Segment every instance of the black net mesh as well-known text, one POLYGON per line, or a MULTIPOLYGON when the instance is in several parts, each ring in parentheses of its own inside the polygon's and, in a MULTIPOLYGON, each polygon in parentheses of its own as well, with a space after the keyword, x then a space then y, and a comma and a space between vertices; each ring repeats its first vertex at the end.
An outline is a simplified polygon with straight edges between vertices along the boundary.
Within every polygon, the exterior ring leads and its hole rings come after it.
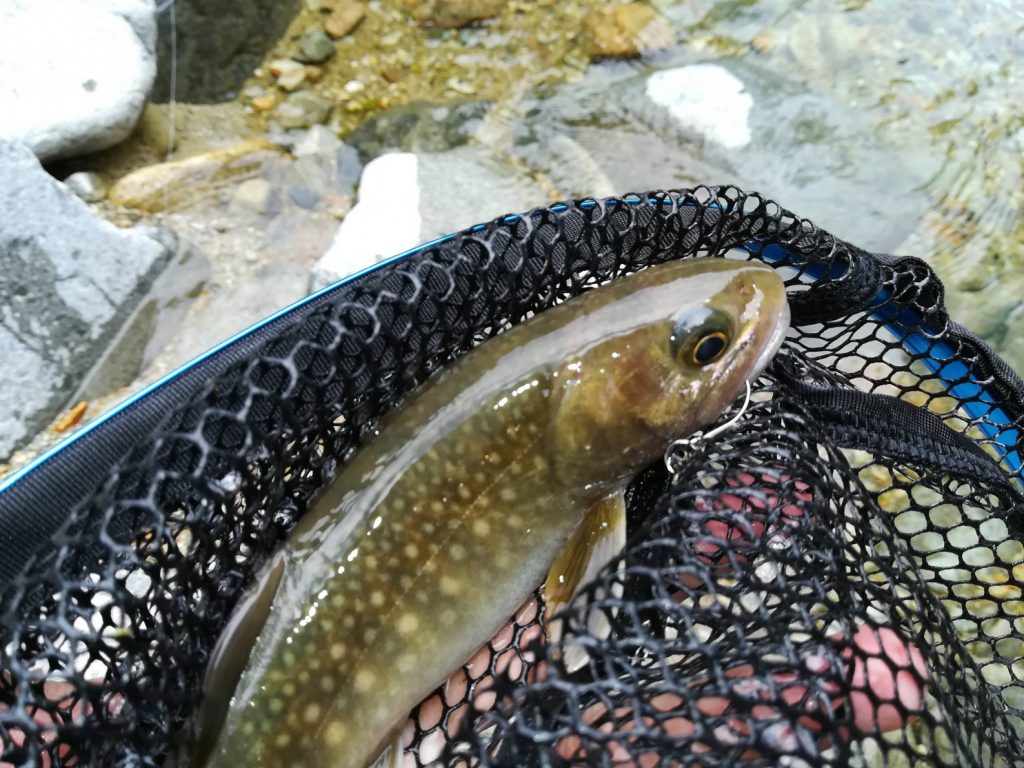
POLYGON ((666 468, 653 466, 630 487, 627 549, 557 617, 562 639, 549 645, 541 593, 409 717, 401 740, 410 764, 525 765, 708 765, 1007 766, 1024 764, 1024 541, 1018 505, 1020 422, 1024 388, 1013 373, 945 314, 941 285, 922 261, 867 255, 756 195, 729 188, 700 189, 558 205, 467 231, 342 289, 174 412, 83 500, 49 546, 31 556, 0 602, 0 765, 162 765, 187 762, 189 732, 210 650, 250 578, 386 411, 444 363, 538 311, 620 276, 669 259, 741 253, 770 261, 788 281, 795 323, 783 354, 756 385, 754 402, 737 425, 666 468), (818 395, 853 390, 897 397, 936 417, 925 428, 902 415, 870 419, 865 400, 839 398, 830 412, 818 395), (605 613, 613 631, 592 632, 594 611, 605 613))

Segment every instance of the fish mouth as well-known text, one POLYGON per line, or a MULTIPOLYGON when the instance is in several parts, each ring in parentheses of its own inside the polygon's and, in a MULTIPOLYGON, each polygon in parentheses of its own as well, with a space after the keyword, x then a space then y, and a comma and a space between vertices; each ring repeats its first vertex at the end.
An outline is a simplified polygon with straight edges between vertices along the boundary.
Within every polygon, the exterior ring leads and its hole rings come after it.
POLYGON ((785 340, 790 324, 791 314, 788 301, 784 298, 781 305, 781 309, 767 335, 767 340, 763 346, 760 353, 753 363, 747 382, 753 382, 764 371, 774 358, 785 340))

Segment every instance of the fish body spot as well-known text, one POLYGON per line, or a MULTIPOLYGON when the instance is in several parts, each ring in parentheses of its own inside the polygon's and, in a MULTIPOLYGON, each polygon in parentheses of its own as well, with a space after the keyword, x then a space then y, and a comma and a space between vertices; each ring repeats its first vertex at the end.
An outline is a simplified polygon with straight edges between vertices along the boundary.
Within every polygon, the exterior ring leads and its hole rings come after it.
POLYGON ((324 736, 325 742, 329 747, 338 748, 343 744, 345 736, 345 729, 343 724, 337 721, 332 721, 324 730, 324 736))
POLYGON ((461 593, 462 589, 461 583, 457 580, 449 576, 442 576, 439 585, 442 593, 449 596, 455 596, 461 593))

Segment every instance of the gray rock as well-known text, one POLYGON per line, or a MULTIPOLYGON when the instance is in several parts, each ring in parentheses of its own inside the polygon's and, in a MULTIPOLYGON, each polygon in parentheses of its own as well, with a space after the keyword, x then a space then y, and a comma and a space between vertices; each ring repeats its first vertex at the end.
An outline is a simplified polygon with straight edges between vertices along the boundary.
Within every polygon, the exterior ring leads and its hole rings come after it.
POLYGON ((329 284, 424 242, 506 214, 523 212, 547 202, 540 186, 527 175, 500 161, 485 147, 470 145, 439 153, 387 153, 366 165, 360 181, 357 204, 344 219, 330 247, 313 269, 312 289, 329 284))
POLYGON ((346 142, 357 150, 364 163, 390 150, 399 150, 415 152, 439 152, 464 145, 474 137, 491 104, 484 102, 471 101, 445 105, 423 102, 416 102, 389 110, 367 121, 347 137, 346 142))
POLYGON ((29 439, 64 407, 87 371, 100 356, 169 257, 166 246, 137 231, 121 230, 94 216, 83 202, 44 172, 29 148, 17 143, 0 141, 0 290, 0 392, 0 461, 29 439))
POLYGON ((172 255, 167 266, 146 292, 121 326, 105 351, 84 377, 69 402, 94 401, 131 384, 147 368, 174 338, 209 277, 210 262, 206 255, 191 243, 181 240, 169 230, 154 228, 139 228, 141 232, 162 243, 172 255))
POLYGON ((171 99, 172 69, 174 77, 174 95, 177 100, 192 103, 215 103, 231 98, 265 58, 267 53, 281 37, 300 8, 300 0, 176 0, 172 3, 160 2, 157 77, 152 96, 154 100, 165 102, 171 99))
POLYGON ((326 121, 333 107, 333 103, 328 99, 311 91, 300 91, 292 94, 277 108, 276 115, 277 121, 284 129, 307 128, 326 121))
POLYGON ((303 186, 295 186, 288 189, 289 198, 292 202, 299 207, 308 210, 314 209, 321 200, 321 195, 309 187, 303 186))
POLYGON ((24 141, 40 159, 48 160, 100 150, 119 142, 130 134, 142 110, 155 75, 156 24, 153 0, 54 0, 44 3, 33 0, 6 0, 0 4, 0 139, 24 141))
POLYGON ((78 197, 88 203, 96 203, 105 199, 107 192, 106 187, 102 180, 97 174, 89 172, 77 172, 65 178, 63 183, 78 197))
POLYGON ((300 62, 314 64, 324 62, 335 53, 335 45, 331 39, 321 27, 314 27, 305 31, 297 40, 291 57, 300 62))
POLYGON ((229 213, 234 216, 247 214, 266 215, 269 209, 273 192, 273 185, 268 181, 262 178, 256 178, 243 181, 236 187, 229 204, 229 213))

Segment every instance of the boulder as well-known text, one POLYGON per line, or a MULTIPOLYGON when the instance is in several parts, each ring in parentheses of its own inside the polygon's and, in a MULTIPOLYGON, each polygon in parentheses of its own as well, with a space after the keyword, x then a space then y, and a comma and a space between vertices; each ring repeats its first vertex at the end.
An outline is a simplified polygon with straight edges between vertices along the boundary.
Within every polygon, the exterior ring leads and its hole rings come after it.
POLYGON ((130 134, 144 106, 156 72, 155 50, 156 32, 154 0, 4 0, 0 5, 0 138, 25 142, 40 159, 48 160, 100 150, 118 143, 130 134))
POLYGON ((44 171, 28 146, 0 140, 0 294, 0 396, 0 461, 29 439, 60 412, 89 369, 102 354, 171 255, 166 246, 137 231, 119 229, 89 212, 87 205, 44 171))
POLYGON ((508 213, 520 213, 545 203, 547 199, 539 185, 524 173, 499 160, 484 147, 471 145, 436 153, 394 153, 382 155, 365 166, 360 182, 357 203, 343 221, 328 250, 314 268, 312 288, 317 289, 425 242, 508 213))

